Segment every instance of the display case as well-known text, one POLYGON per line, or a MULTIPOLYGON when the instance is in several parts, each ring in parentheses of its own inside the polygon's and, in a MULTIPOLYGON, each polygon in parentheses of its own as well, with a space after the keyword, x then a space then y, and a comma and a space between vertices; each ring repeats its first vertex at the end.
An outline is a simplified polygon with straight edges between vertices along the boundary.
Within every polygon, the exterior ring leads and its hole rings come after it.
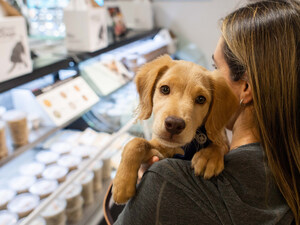
POLYGON ((37 40, 32 41, 31 49, 38 57, 33 59, 33 72, 11 80, 0 83, 0 118, 5 121, 0 128, 4 133, 7 153, 0 158, 0 195, 11 196, 5 203, 0 202, 2 216, 6 216, 22 225, 31 224, 33 220, 38 220, 42 223, 53 224, 98 224, 103 217, 102 206, 104 195, 111 181, 112 156, 121 151, 123 145, 135 135, 144 136, 142 127, 134 124, 132 113, 137 103, 137 94, 133 82, 134 74, 139 66, 161 54, 167 53, 167 47, 168 43, 158 36, 160 29, 151 30, 130 30, 123 38, 114 39, 111 35, 108 47, 91 53, 66 52, 63 43, 56 40, 48 45, 46 50, 40 47, 37 40), (27 122, 24 130, 29 130, 27 142, 17 145, 16 137, 20 136, 20 132, 13 132, 14 127, 20 128, 22 120, 20 115, 8 120, 6 110, 12 115, 12 109, 27 113, 27 122), (103 76, 106 69, 117 73, 103 76), (107 81, 109 75, 113 81, 107 81), (69 110, 68 115, 63 114, 69 110))

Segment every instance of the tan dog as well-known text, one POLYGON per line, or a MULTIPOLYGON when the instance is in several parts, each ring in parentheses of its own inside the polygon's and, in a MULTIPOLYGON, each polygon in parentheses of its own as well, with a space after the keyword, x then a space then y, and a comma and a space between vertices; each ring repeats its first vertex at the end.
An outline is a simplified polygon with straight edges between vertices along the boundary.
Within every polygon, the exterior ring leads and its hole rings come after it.
POLYGON ((194 138, 197 128, 204 124, 209 138, 212 142, 208 147, 197 152, 194 156, 191 163, 196 175, 204 175, 204 178, 210 178, 220 173, 224 168, 224 162, 223 157, 229 150, 224 131, 228 121, 238 107, 238 100, 226 83, 225 79, 214 72, 209 71, 202 67, 190 62, 172 60, 169 56, 165 55, 143 66, 138 73, 135 79, 140 100, 138 119, 143 120, 148 119, 151 115, 153 110, 154 117, 152 141, 148 141, 142 138, 135 138, 128 143, 123 150, 121 162, 115 178, 113 182, 113 198, 116 203, 125 203, 135 194, 138 171, 141 164, 147 162, 151 157, 156 156, 160 158, 172 157, 175 154, 185 154, 180 147, 190 142, 194 138))

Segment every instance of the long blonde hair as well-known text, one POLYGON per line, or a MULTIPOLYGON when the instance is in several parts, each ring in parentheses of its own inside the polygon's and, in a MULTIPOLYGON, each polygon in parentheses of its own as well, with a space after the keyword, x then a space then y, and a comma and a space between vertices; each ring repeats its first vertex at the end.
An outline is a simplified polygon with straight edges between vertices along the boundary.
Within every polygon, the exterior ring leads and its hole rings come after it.
POLYGON ((300 177, 299 173, 300 169, 300 77, 300 12, 300 8, 299 1, 295 0, 267 0, 253 3, 239 9, 225 17, 222 22, 222 32, 225 42, 223 51, 232 73, 232 79, 236 81, 246 75, 252 88, 253 94, 254 117, 257 123, 261 139, 262 145, 266 154, 268 167, 269 167, 281 192, 292 211, 297 225, 300 225, 300 177))

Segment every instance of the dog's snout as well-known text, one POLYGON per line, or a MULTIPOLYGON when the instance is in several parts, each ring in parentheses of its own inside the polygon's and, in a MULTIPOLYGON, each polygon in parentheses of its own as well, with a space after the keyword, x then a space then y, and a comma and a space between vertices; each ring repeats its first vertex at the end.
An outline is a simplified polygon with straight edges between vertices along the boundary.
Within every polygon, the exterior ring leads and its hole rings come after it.
POLYGON ((184 129, 186 125, 184 120, 180 118, 172 116, 170 116, 166 118, 165 123, 165 127, 168 132, 172 134, 177 134, 181 133, 184 129))

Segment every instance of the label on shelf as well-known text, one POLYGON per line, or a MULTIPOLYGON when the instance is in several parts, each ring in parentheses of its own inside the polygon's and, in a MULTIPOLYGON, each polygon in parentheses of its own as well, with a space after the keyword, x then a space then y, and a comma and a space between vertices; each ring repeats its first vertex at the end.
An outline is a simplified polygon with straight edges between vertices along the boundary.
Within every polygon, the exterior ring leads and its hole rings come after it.
POLYGON ((50 118, 56 125, 61 125, 67 122, 78 115, 87 110, 96 103, 98 102, 99 98, 86 82, 83 78, 78 76, 59 83, 34 92, 38 103, 39 103, 50 118))

